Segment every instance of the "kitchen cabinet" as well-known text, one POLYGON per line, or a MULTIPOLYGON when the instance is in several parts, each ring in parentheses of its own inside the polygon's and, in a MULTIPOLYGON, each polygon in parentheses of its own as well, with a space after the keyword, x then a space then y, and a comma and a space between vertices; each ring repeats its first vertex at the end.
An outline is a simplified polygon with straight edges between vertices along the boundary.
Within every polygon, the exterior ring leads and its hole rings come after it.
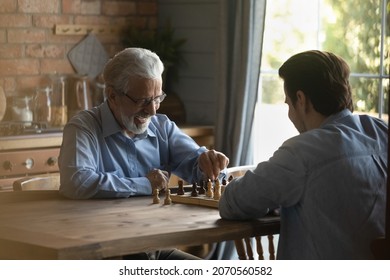
MULTIPOLYGON (((5 136, 0 138, 0 191, 7 191, 12 190, 12 185, 13 181, 24 176, 49 173, 58 172, 58 157, 62 140, 62 132, 54 133, 40 133, 28 135, 5 136)), ((214 145, 214 128, 211 126, 182 126, 181 129, 195 140, 199 145, 207 147, 211 149, 214 145)))

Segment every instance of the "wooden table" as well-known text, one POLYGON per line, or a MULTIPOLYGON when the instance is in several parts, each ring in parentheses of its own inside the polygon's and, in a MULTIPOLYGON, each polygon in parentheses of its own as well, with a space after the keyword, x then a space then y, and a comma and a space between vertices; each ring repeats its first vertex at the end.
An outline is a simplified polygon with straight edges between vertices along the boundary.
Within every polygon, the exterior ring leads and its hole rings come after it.
POLYGON ((207 207, 178 204, 167 205, 159 204, 152 204, 152 197, 134 197, 126 199, 72 200, 61 197, 57 191, 27 191, 23 192, 6 192, 0 193, 0 259, 101 259, 150 250, 182 246, 196 245, 227 240, 233 240, 249 236, 274 234, 279 232, 279 217, 266 217, 262 219, 251 221, 232 221, 222 220, 217 209, 207 207))

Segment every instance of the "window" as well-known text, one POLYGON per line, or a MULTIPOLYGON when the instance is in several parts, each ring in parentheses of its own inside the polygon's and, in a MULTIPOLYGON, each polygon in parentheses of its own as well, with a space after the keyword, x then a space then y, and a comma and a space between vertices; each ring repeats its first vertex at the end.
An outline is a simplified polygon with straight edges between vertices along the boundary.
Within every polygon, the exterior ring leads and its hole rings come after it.
POLYGON ((367 113, 387 120, 387 103, 389 87, 389 53, 390 37, 388 28, 390 19, 385 17, 390 10, 389 0, 366 0, 362 1, 350 0, 273 0, 267 2, 260 82, 259 89, 259 95, 254 124, 255 162, 267 160, 278 147, 287 139, 298 134, 295 128, 288 118, 287 113, 288 108, 284 101, 283 85, 277 74, 277 70, 284 61, 296 53, 312 49, 319 49, 333 52, 344 58, 351 67, 351 76, 350 80, 353 93, 355 113, 367 113))

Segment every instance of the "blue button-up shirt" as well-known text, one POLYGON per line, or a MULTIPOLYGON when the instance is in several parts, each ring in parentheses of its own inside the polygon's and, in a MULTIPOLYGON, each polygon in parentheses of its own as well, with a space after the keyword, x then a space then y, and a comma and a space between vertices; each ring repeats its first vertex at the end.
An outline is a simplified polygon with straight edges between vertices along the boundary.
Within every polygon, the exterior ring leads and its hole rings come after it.
POLYGON ((61 181, 60 192, 67 197, 82 199, 96 197, 125 197, 152 194, 151 186, 149 181, 145 176, 148 172, 155 168, 171 172, 188 182, 199 181, 202 175, 198 167, 197 159, 201 153, 208 150, 204 147, 199 147, 194 140, 185 134, 171 121, 164 115, 154 115, 146 132, 133 138, 129 138, 124 135, 121 128, 115 119, 106 101, 99 106, 87 111, 82 111, 71 119, 64 128, 63 139, 59 159, 61 181))
POLYGON ((386 123, 381 120, 362 115, 353 115, 348 109, 331 116, 318 128, 308 131, 286 141, 269 160, 259 164, 253 172, 249 171, 245 176, 229 183, 219 203, 221 217, 229 219, 249 219, 266 215, 269 209, 281 206, 281 228, 277 255, 279 259, 373 259, 369 244, 378 237, 384 235, 385 219, 385 202, 387 171, 387 138, 388 128, 386 123))

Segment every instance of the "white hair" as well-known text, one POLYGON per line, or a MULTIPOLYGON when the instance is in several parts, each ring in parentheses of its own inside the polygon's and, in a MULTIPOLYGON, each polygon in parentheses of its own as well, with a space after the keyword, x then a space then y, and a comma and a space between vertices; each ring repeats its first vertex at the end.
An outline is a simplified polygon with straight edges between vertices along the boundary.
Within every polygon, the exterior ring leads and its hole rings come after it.
POLYGON ((164 65, 157 54, 147 49, 139 48, 126 48, 118 53, 111 59, 107 63, 104 68, 103 73, 104 80, 107 87, 111 86, 117 91, 123 92, 129 89, 129 77, 138 77, 150 79, 156 79, 161 80, 164 69, 164 65))

